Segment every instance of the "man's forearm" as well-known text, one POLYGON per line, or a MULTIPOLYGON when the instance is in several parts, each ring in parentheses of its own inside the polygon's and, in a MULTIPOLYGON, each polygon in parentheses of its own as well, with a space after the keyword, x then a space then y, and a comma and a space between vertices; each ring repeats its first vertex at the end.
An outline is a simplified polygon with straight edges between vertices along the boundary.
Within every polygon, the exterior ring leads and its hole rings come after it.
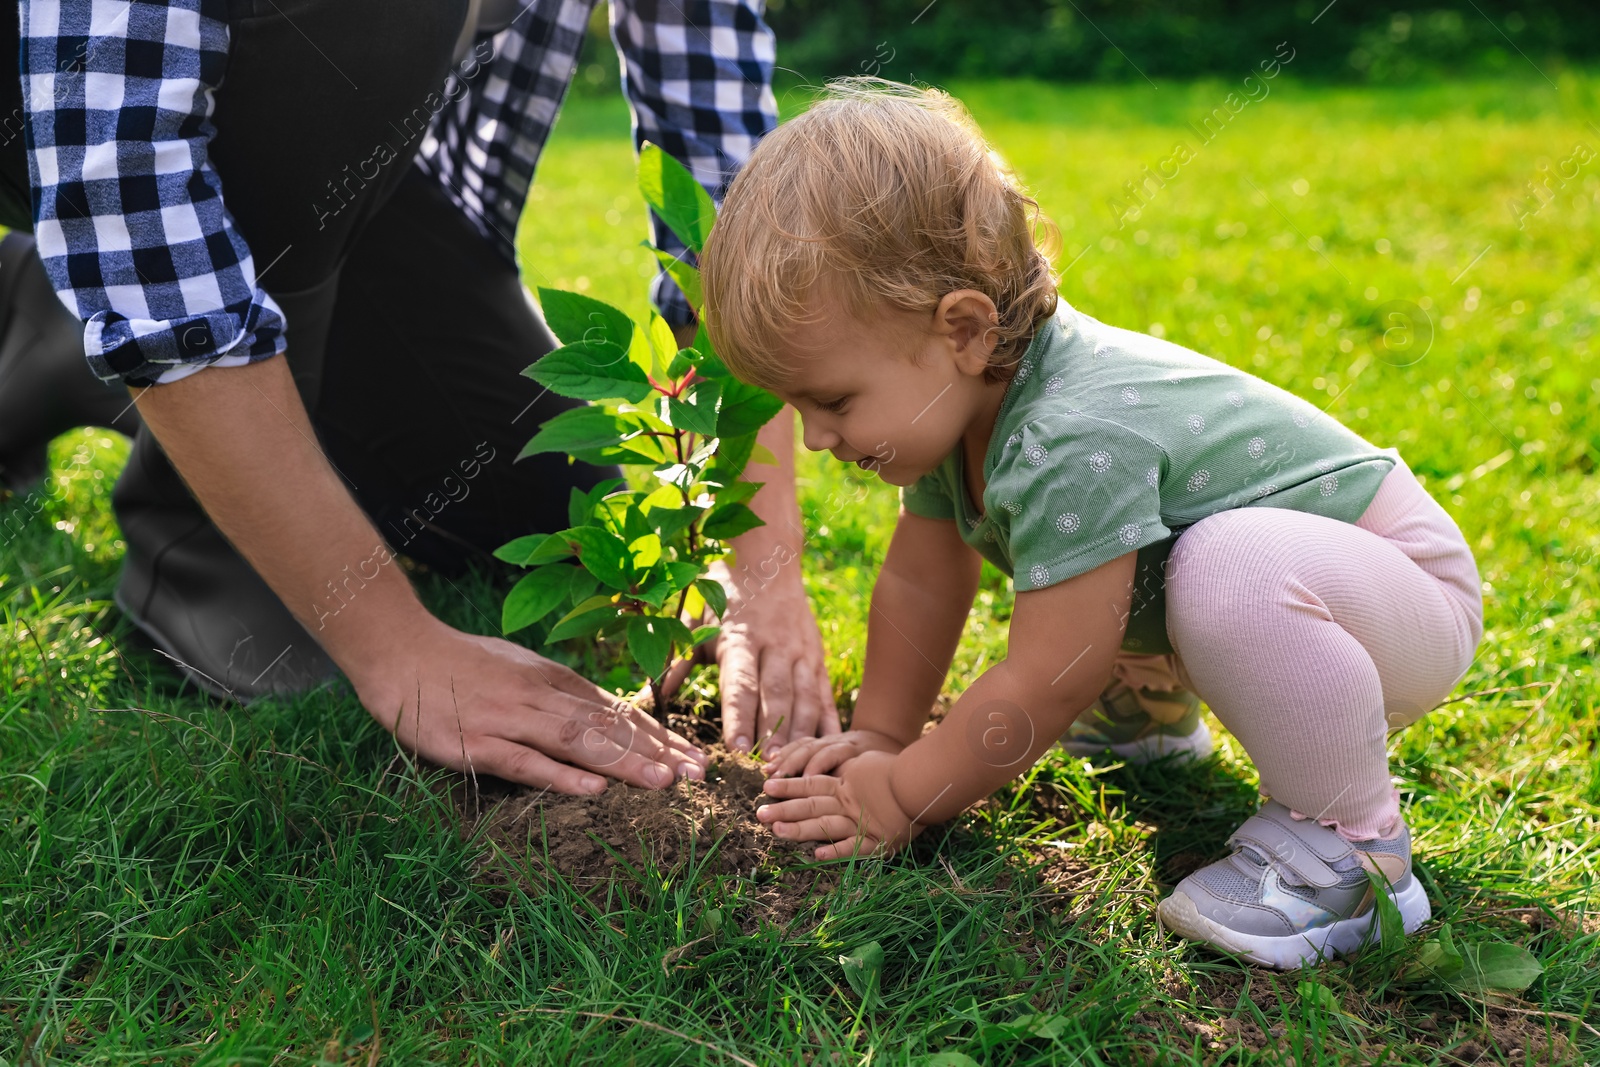
POLYGON ((406 576, 395 566, 372 565, 391 559, 381 538, 337 476, 322 451, 284 358, 274 358, 241 367, 211 368, 178 381, 133 392, 139 411, 210 518, 345 672, 350 675, 384 642, 396 636, 394 628, 428 619, 406 576), (332 594, 337 611, 317 610, 332 594))

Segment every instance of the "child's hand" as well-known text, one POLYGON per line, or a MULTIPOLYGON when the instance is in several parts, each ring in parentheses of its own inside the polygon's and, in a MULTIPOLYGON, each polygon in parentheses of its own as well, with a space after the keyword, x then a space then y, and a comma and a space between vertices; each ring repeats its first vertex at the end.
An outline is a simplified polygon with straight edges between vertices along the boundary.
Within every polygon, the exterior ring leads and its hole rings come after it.
POLYGON ((891 736, 870 730, 852 730, 843 733, 802 739, 783 746, 779 755, 764 761, 760 768, 769 778, 818 775, 832 771, 848 760, 867 752, 884 752, 895 756, 906 746, 891 736))
POLYGON ((886 752, 867 752, 845 762, 838 777, 822 775, 788 779, 772 778, 765 783, 765 792, 786 800, 757 808, 757 818, 771 826, 775 835, 790 840, 831 842, 814 850, 815 859, 824 860, 857 854, 892 853, 925 829, 902 810, 890 787, 890 773, 896 757, 886 752))

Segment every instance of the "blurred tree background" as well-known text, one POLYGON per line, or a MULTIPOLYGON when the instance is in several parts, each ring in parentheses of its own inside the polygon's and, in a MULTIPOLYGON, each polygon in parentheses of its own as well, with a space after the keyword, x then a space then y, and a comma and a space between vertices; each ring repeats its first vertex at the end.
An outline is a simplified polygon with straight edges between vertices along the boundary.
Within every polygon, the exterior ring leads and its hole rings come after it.
MULTIPOLYGON (((1371 0, 1051 0, 1007 4, 983 0, 768 0, 767 16, 778 37, 778 61, 788 79, 812 82, 845 74, 876 74, 900 80, 934 81, 953 78, 1032 78, 1059 81, 1116 81, 1246 75, 1272 56, 1282 41, 1296 52, 1292 70, 1299 79, 1391 83, 1466 75, 1492 75, 1528 61, 1552 75, 1567 64, 1592 62, 1600 52, 1600 5, 1593 0, 1446 0, 1414 6, 1371 0)), ((579 84, 608 89, 616 84, 616 58, 605 35, 605 6, 598 6, 579 84)))

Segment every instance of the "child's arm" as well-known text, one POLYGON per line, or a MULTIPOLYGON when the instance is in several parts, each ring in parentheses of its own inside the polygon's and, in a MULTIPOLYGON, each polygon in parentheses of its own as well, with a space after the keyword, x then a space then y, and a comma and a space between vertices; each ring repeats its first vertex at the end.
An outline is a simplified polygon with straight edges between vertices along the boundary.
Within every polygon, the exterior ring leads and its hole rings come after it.
POLYGON ((968 688, 938 727, 897 754, 868 753, 846 762, 839 775, 768 781, 766 792, 786 800, 757 810, 781 838, 841 842, 817 849, 818 859, 899 846, 926 826, 950 818, 1030 767, 1104 688, 1123 638, 1136 556, 1131 552, 1084 574, 1046 588, 1017 594, 1012 618, 1007 658, 987 671, 968 688))
POLYGON ((917 739, 940 691, 956 649, 978 585, 982 558, 961 539, 954 521, 921 517, 902 508, 890 545, 872 592, 863 678, 850 729, 847 733, 803 740, 784 747, 780 756, 765 765, 771 776, 824 773, 864 751, 897 752, 917 739))

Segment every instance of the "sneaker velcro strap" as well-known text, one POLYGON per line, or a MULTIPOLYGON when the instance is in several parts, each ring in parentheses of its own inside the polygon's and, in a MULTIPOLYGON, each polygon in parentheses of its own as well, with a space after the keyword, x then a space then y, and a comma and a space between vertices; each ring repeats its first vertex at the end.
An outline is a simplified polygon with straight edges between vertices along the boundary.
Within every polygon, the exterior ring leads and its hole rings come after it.
POLYGON ((1327 888, 1339 885, 1345 875, 1333 867, 1332 863, 1353 853, 1353 847, 1336 833, 1312 820, 1295 821, 1285 806, 1268 800, 1257 814, 1248 819, 1227 840, 1231 846, 1248 845, 1295 875, 1298 884, 1327 888))

